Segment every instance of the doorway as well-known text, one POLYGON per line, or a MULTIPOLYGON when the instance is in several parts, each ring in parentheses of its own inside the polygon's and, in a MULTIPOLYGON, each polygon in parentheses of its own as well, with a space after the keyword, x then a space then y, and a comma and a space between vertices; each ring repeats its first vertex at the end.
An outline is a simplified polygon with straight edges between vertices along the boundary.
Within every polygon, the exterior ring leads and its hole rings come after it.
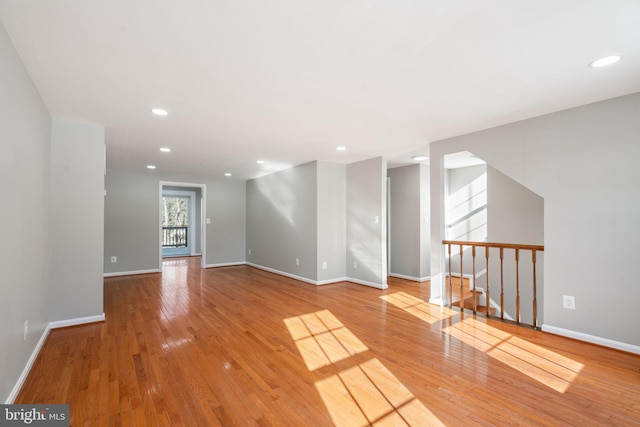
POLYGON ((206 224, 204 220, 206 216, 206 185, 201 184, 159 181, 159 263, 161 267, 163 258, 185 256, 192 256, 201 255, 201 267, 206 268, 206 224))
POLYGON ((196 191, 172 190, 163 189, 161 202, 162 254, 163 258, 181 256, 194 256, 199 252, 198 247, 199 246, 195 236, 197 227, 196 218, 196 191))

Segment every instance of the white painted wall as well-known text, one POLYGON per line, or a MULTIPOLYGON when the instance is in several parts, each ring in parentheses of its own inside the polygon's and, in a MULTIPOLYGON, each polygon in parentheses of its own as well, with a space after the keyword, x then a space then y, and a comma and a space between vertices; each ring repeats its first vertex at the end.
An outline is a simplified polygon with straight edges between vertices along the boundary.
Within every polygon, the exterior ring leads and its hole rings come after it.
POLYGON ((2 238, 3 243, 0 247, 0 326, 0 402, 6 402, 49 321, 49 309, 51 265, 50 252, 50 159, 51 153, 50 142, 51 118, 42 100, 12 45, 3 27, 0 23, 0 183, 2 238), (27 340, 23 339, 24 324, 28 319, 29 325, 27 340))
POLYGON ((104 197, 105 153, 104 127, 99 125, 54 118, 52 123, 51 142, 51 208, 52 284, 50 302, 51 321, 61 321, 103 315, 103 301, 104 197))
POLYGON ((359 283, 382 288, 387 288, 386 217, 386 158, 375 158, 369 160, 353 163, 347 165, 347 275, 349 279, 359 283))
POLYGON ((441 227, 443 185, 442 170, 442 155, 467 150, 472 152, 498 170, 544 198, 544 232, 545 254, 544 279, 544 323, 556 329, 599 338, 638 347, 640 340, 636 325, 640 324, 640 311, 636 310, 640 297, 640 287, 636 286, 637 243, 640 239, 640 201, 637 189, 640 176, 637 160, 640 156, 640 119, 640 93, 629 95, 430 144, 432 196, 432 258, 432 271, 441 269, 442 255, 438 248, 444 234, 441 227), (573 295, 576 299, 576 310, 562 309, 562 295, 573 295))

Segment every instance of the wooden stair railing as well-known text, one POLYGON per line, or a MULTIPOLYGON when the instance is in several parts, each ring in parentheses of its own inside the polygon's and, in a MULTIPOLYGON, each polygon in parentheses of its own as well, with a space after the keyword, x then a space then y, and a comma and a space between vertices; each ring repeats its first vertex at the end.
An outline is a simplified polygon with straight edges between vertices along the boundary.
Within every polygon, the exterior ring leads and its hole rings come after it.
POLYGON ((459 241, 443 240, 443 244, 447 246, 448 264, 448 306, 453 307, 452 254, 452 246, 458 246, 460 257, 460 296, 459 305, 461 312, 465 310, 465 305, 463 301, 464 290, 463 269, 464 247, 471 247, 472 265, 472 277, 471 292, 474 296, 471 310, 476 314, 479 308, 476 302, 476 248, 484 248, 486 262, 485 279, 485 287, 486 306, 482 308, 486 317, 492 317, 493 311, 490 306, 489 266, 490 252, 491 248, 499 249, 500 265, 500 318, 504 320, 505 307, 504 294, 504 277, 503 266, 505 249, 514 250, 515 256, 515 301, 516 305, 515 322, 521 325, 520 312, 520 274, 519 269, 520 251, 531 251, 533 296, 532 300, 533 318, 532 326, 537 329, 537 276, 536 272, 537 252, 544 251, 544 246, 536 245, 459 241))

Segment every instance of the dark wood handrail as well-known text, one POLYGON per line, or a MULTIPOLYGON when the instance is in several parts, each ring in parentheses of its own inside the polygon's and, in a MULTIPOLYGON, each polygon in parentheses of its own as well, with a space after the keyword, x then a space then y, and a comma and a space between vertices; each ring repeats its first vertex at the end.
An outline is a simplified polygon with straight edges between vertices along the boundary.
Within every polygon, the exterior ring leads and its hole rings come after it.
POLYGON ((489 262, 489 249, 495 248, 500 250, 500 316, 504 321, 504 286, 503 263, 505 249, 513 249, 515 253, 515 278, 516 308, 515 319, 516 323, 520 324, 520 276, 519 272, 520 250, 531 251, 532 256, 531 259, 533 267, 533 299, 532 303, 533 313, 533 327, 538 329, 537 320, 537 281, 536 266, 537 260, 536 253, 539 251, 544 251, 544 246, 540 245, 513 244, 509 243, 478 242, 447 240, 443 240, 442 243, 447 246, 448 262, 449 269, 448 273, 449 287, 449 306, 452 306, 452 292, 453 286, 452 281, 451 250, 452 246, 458 246, 460 255, 460 311, 464 312, 463 295, 463 258, 462 256, 465 246, 472 248, 472 268, 473 274, 472 291, 474 295, 474 301, 472 309, 475 315, 477 311, 475 300, 475 289, 476 269, 475 265, 476 253, 476 247, 484 247, 486 262, 486 268, 485 272, 486 284, 485 294, 486 300, 486 317, 490 316, 489 262))

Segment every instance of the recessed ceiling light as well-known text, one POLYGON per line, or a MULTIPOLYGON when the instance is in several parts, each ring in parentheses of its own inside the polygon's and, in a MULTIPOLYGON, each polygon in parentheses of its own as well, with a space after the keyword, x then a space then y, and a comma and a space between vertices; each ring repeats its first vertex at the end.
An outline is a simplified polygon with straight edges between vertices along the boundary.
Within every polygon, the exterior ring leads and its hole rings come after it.
POLYGON ((344 146, 340 146, 336 147, 336 150, 339 151, 345 151, 346 149, 346 147, 344 146))
POLYGON ((590 63, 589 66, 592 68, 596 68, 603 67, 614 64, 615 63, 619 61, 622 57, 623 56, 617 55, 611 55, 613 56, 609 56, 598 59, 590 63))
POLYGON ((424 161, 429 159, 430 158, 426 155, 416 155, 411 158, 415 161, 424 161))
POLYGON ((259 160, 258 159, 257 164, 263 164, 266 162, 263 160, 259 160))
POLYGON ((171 149, 167 147, 164 147, 160 148, 161 153, 162 152, 167 152, 165 153, 171 152, 171 149))
POLYGON ((160 108, 154 108, 150 111, 154 114, 160 116, 166 116, 168 115, 168 111, 160 108))
POLYGON ((154 165, 147 165, 147 167, 146 165, 147 169, 156 169, 156 166, 154 165))
POLYGON ((224 176, 229 177, 233 175, 230 173, 225 173, 224 176))

